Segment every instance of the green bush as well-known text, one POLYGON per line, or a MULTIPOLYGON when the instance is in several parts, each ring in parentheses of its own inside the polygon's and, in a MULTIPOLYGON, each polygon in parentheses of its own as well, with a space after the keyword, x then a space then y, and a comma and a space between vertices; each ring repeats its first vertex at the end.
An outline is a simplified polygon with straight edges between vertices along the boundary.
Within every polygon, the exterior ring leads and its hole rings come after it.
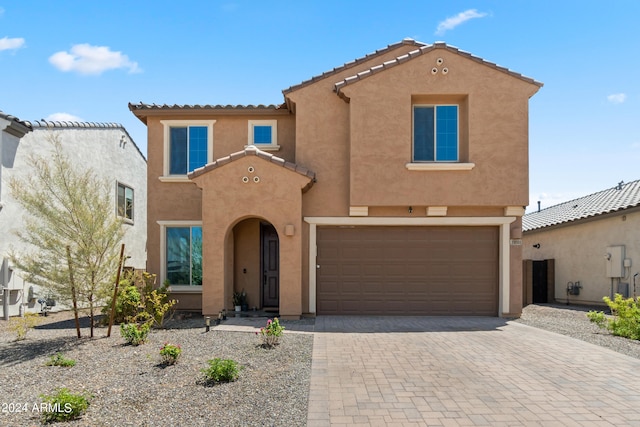
POLYGON ((50 356, 50 358, 45 365, 50 366, 72 367, 76 365, 76 361, 72 359, 67 358, 61 353, 59 352, 54 355, 50 356))
POLYGON ((172 365, 176 363, 182 352, 180 345, 176 345, 166 342, 160 349, 160 355, 162 359, 162 363, 166 365, 172 365))
MULTIPOLYGON (((154 326, 163 327, 164 321, 175 305, 178 301, 169 299, 168 287, 164 285, 156 289, 154 287, 156 276, 146 272, 128 272, 121 281, 116 300, 114 316, 114 323, 124 323, 151 322, 154 326)), ((106 320, 110 317, 112 298, 109 298, 107 305, 103 309, 106 320)))
POLYGON ((14 317, 10 318, 9 323, 9 329, 17 335, 16 341, 25 340, 28 332, 40 323, 40 317, 38 313, 30 313, 25 313, 23 317, 14 317))
POLYGON ((126 323, 120 324, 120 331, 121 335, 127 342, 127 343, 132 345, 137 346, 146 342, 149 333, 150 327, 149 321, 141 324, 135 323, 126 323))
POLYGON ((277 317, 272 320, 268 319, 265 327, 261 328, 259 332, 256 332, 256 334, 261 336, 262 342, 263 347, 271 348, 279 344, 279 340, 282 335, 284 331, 285 327, 280 325, 278 317, 277 317))
POLYGON ((638 305, 640 302, 640 297, 637 299, 631 298, 625 299, 621 294, 616 294, 614 300, 604 296, 603 300, 611 310, 613 317, 608 319, 603 312, 590 311, 587 315, 590 321, 602 328, 606 328, 614 335, 636 340, 640 340, 640 308, 638 305))
POLYGON ((53 394, 40 396, 46 405, 46 410, 43 411, 42 419, 44 423, 48 423, 60 421, 68 421, 76 419, 88 408, 92 396, 88 394, 76 394, 72 393, 66 388, 60 388, 53 394))
POLYGON ((215 383, 224 382, 230 382, 235 381, 238 377, 240 372, 244 367, 237 364, 234 360, 228 359, 223 360, 219 358, 208 360, 209 367, 201 370, 204 373, 206 382, 211 382, 215 383))

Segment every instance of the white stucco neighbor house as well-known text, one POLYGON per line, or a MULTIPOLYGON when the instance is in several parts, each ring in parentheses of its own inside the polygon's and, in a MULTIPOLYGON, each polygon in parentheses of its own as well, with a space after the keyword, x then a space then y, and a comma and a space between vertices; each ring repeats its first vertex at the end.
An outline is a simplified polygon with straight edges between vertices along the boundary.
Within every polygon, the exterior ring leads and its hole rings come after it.
POLYGON ((528 214, 523 217, 523 247, 524 303, 563 303, 593 305, 603 304, 603 297, 619 293, 626 297, 640 297, 640 180, 626 183, 621 182, 614 187, 528 214))
POLYGON ((0 286, 3 290, 0 307, 0 318, 5 318, 5 310, 12 316, 28 311, 40 311, 41 307, 37 300, 48 297, 45 291, 24 280, 19 271, 13 271, 6 258, 11 248, 19 250, 25 246, 13 232, 23 224, 23 211, 10 194, 8 183, 12 177, 21 178, 31 173, 27 160, 31 154, 45 155, 52 150, 50 141, 52 133, 58 137, 65 153, 71 160, 85 167, 89 165, 101 176, 109 180, 113 186, 113 214, 123 217, 126 229, 124 241, 127 258, 126 266, 142 269, 146 268, 147 203, 146 198, 146 159, 123 126, 115 123, 59 122, 45 121, 23 121, 0 112, 0 127, 2 131, 0 142, 1 183, 0 188, 0 258, 3 267, 0 273, 0 286))

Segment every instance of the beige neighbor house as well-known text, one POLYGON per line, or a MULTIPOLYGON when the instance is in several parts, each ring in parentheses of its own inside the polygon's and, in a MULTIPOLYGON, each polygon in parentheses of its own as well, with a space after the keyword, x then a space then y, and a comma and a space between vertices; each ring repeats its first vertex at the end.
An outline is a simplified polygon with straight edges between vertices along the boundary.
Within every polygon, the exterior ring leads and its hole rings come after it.
POLYGON ((525 215, 523 219, 524 304, 537 303, 604 304, 602 298, 619 293, 626 297, 640 295, 640 275, 636 275, 640 269, 640 181, 625 183, 620 182, 617 186, 525 215))
POLYGON ((521 217, 528 202, 528 100, 543 84, 443 43, 425 44, 406 39, 284 90, 283 105, 253 106, 129 104, 130 110, 148 127, 148 269, 168 281, 181 309, 201 310, 204 315, 217 315, 221 309, 233 310, 233 292, 246 292, 249 308, 276 309, 283 318, 325 314, 464 315, 510 316, 522 312, 521 217))
MULTIPOLYGON (((47 156, 52 152, 51 137, 58 137, 63 151, 73 162, 85 167, 90 164, 94 172, 112 185, 113 193, 113 214, 122 217, 125 230, 125 254, 129 257, 124 265, 141 269, 146 268, 146 233, 147 229, 146 198, 146 160, 123 126, 115 123, 63 122, 55 121, 24 121, 0 113, 0 127, 5 125, 0 142, 0 202, 2 206, 0 213, 0 261, 5 260, 0 271, 0 287, 5 289, 1 297, 0 314, 13 316, 28 311, 40 311, 42 306, 36 301, 52 296, 44 289, 27 281, 21 271, 13 270, 6 260, 11 251, 25 252, 31 249, 13 233, 22 227, 25 213, 22 208, 12 197, 8 184, 11 178, 22 179, 34 172, 28 160, 31 155, 47 156)), ((58 301, 53 310, 64 308, 58 301)))

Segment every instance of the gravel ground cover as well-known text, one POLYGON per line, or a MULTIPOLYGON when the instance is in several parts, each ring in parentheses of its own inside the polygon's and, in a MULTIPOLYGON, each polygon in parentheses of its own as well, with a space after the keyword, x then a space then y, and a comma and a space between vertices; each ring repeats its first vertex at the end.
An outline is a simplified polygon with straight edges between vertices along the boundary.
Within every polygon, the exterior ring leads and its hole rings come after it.
POLYGON ((590 310, 609 312, 608 307, 588 307, 569 305, 529 305, 523 309, 521 317, 515 321, 520 323, 568 336, 601 346, 632 357, 640 359, 640 342, 612 335, 605 329, 601 329, 589 321, 586 314, 590 310))
MULTIPOLYGON (((51 313, 37 329, 30 331, 25 341, 16 342, 14 333, 8 331, 6 321, 0 323, 0 426, 40 426, 40 413, 32 407, 42 401, 40 395, 64 386, 75 392, 89 392, 94 396, 88 409, 81 419, 60 425, 84 426, 306 426, 313 340, 313 334, 294 331, 313 331, 314 319, 282 322, 287 329, 280 345, 271 351, 260 347, 260 338, 250 331, 253 326, 266 322, 266 318, 231 320, 206 333, 202 316, 169 322, 167 329, 151 331, 148 343, 137 347, 125 345, 117 327, 113 328, 111 338, 106 338, 106 328, 97 328, 94 339, 76 339, 74 324, 69 313, 51 313), (237 382, 209 386, 204 385, 201 371, 213 357, 234 359, 244 367, 237 382), (179 344, 184 351, 177 365, 166 367, 160 364, 159 348, 166 342, 179 344), (59 351, 78 363, 70 368, 44 366, 50 356, 59 351)), ((640 343, 615 336, 589 322, 586 313, 591 307, 555 305, 529 305, 523 311, 522 316, 514 321, 592 343, 640 359, 640 343)), ((88 321, 82 318, 82 337, 89 336, 88 321)))
MULTIPOLYGON (((40 414, 34 407, 42 402, 40 394, 49 394, 62 385, 77 393, 88 392, 94 396, 88 409, 81 419, 60 425, 80 426, 306 426, 313 335, 285 331, 281 344, 272 349, 262 348, 256 333, 215 330, 205 331, 203 317, 171 322, 164 330, 152 330, 147 343, 136 347, 125 344, 117 327, 113 327, 110 338, 106 338, 106 328, 96 328, 95 338, 76 339, 74 322, 67 313, 52 313, 22 341, 15 341, 15 334, 7 330, 6 321, 0 323, 0 426, 21 426, 40 425, 40 414), (237 381, 213 385, 204 385, 201 370, 208 366, 207 361, 216 357, 235 360, 244 367, 237 381), (167 366, 161 365, 159 349, 166 342, 179 344, 183 351, 177 365, 167 366), (50 356, 59 351, 78 362, 73 368, 45 366, 50 356)), ((85 317, 82 331, 83 337, 89 335, 88 322, 85 317)), ((295 323, 283 321, 283 325, 295 329, 295 323)))

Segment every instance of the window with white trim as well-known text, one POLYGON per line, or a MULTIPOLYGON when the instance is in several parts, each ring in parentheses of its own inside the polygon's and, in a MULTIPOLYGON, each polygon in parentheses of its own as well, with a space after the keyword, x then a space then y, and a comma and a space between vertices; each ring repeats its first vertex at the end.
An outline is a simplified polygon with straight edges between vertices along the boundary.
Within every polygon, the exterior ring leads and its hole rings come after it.
POLYGON ((458 105, 414 105, 413 110, 413 162, 459 162, 459 154, 458 105))
POLYGON ((134 216, 134 190, 130 187, 118 182, 117 185, 117 215, 123 218, 128 220, 133 221, 134 216))
POLYGON ((165 178, 175 177, 180 178, 185 178, 188 173, 213 161, 213 125, 216 120, 196 120, 192 121, 170 120, 164 120, 160 122, 164 125, 164 158, 163 173, 165 178))
POLYGON ((280 148, 277 141, 277 120, 248 120, 248 146, 253 145, 262 150, 277 150, 280 148))
POLYGON ((165 226, 164 231, 165 253, 163 269, 164 269, 164 276, 171 286, 177 285, 190 286, 202 286, 202 225, 192 226, 187 225, 183 226, 175 225, 177 226, 165 226))

